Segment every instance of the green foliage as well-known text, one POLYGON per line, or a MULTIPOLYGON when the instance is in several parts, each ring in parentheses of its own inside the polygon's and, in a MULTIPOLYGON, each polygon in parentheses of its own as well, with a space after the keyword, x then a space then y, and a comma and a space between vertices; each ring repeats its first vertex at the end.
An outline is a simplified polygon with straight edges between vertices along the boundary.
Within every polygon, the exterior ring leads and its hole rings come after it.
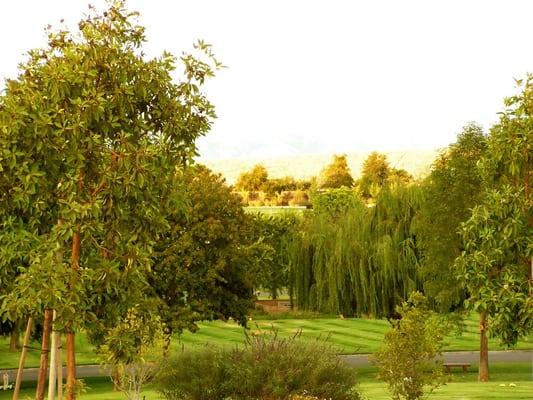
POLYGON ((355 400, 361 398, 355 388, 355 371, 335 355, 334 349, 323 341, 308 343, 301 342, 296 335, 289 339, 279 339, 276 334, 270 335, 249 336, 245 347, 241 349, 225 350, 218 348, 207 347, 194 352, 184 352, 163 362, 156 380, 156 386, 166 399, 215 400, 230 398, 238 400, 267 399, 271 400, 284 399, 297 395, 305 395, 342 400, 355 400))
POLYGON ((425 387, 429 386, 432 390, 445 383, 446 379, 442 370, 441 360, 437 357, 441 355, 443 337, 445 333, 441 323, 429 309, 425 298, 420 292, 414 292, 410 295, 409 300, 396 308, 400 318, 391 320, 391 329, 385 334, 383 347, 373 355, 373 362, 379 367, 378 378, 387 383, 393 399, 398 400, 402 399, 411 400, 421 399, 424 395, 425 387))
POLYGON ((144 29, 135 22, 136 14, 125 11, 123 1, 114 1, 102 15, 93 12, 79 23, 79 32, 49 31, 47 48, 30 51, 28 62, 21 65, 18 78, 8 81, 0 99, 0 219, 2 226, 0 270, 17 268, 19 273, 9 294, 2 299, 1 316, 13 320, 24 314, 39 314, 45 308, 55 309, 58 315, 57 328, 72 332, 84 328, 101 336, 134 305, 145 307, 148 291, 147 278, 153 263, 153 249, 163 232, 169 229, 168 210, 182 209, 184 205, 182 190, 176 183, 182 165, 195 155, 195 140, 207 132, 215 115, 213 108, 201 91, 201 87, 220 65, 213 55, 209 46, 201 41, 195 46, 199 56, 185 54, 180 58, 184 71, 182 80, 174 84, 171 75, 177 65, 175 57, 167 53, 149 60, 143 53, 144 29), (79 263, 72 251, 74 239, 79 233, 82 239, 79 263))
POLYGON ((160 318, 152 313, 143 312, 143 308, 138 306, 130 308, 125 317, 118 321, 116 325, 107 332, 104 342, 96 349, 101 364, 112 366, 114 373, 112 377, 117 388, 125 394, 127 400, 140 400, 142 388, 153 376, 153 367, 149 362, 162 356, 165 336, 160 318))
POLYGON ((273 298, 277 298, 280 290, 288 287, 289 279, 290 247, 299 225, 300 219, 297 215, 293 214, 264 215, 264 214, 251 214, 254 225, 254 234, 257 241, 263 245, 265 251, 259 262, 256 266, 257 275, 254 281, 255 287, 261 287, 268 290, 273 298))
MULTIPOLYGON (((374 151, 366 159, 363 164, 361 172, 361 177, 358 181, 359 192, 360 191, 364 198, 375 197, 381 188, 386 184, 391 172, 391 168, 388 162, 386 155, 374 151)), ((397 175, 402 176, 404 174, 398 170, 397 175)))
POLYGON ((430 175, 422 182, 423 198, 420 210, 416 218, 415 231, 417 235, 417 244, 421 253, 420 272, 424 285, 424 291, 430 300, 436 303, 437 308, 443 312, 462 305, 465 295, 464 289, 457 283, 456 272, 453 266, 455 258, 459 256, 462 250, 461 238, 458 233, 459 225, 468 219, 471 213, 471 208, 478 204, 483 191, 483 184, 477 165, 487 148, 487 139, 480 127, 472 123, 464 127, 456 142, 443 150, 432 166, 430 175))
POLYGON ((475 207, 469 220, 462 225, 461 231, 465 246, 463 253, 456 261, 459 277, 464 283, 470 294, 467 305, 476 311, 488 313, 490 318, 489 328, 493 334, 498 336, 504 345, 513 346, 519 338, 527 335, 533 328, 533 302, 528 281, 528 262, 533 253, 532 239, 533 235, 533 228, 523 210, 524 195, 523 191, 517 193, 512 187, 506 185, 494 190, 487 192, 482 205, 475 207))
POLYGON ((340 187, 342 188, 333 189, 323 192, 317 192, 313 194, 312 203, 314 212, 318 214, 329 214, 330 216, 334 216, 338 214, 343 214, 353 209, 360 209, 363 205, 360 196, 352 189, 345 187, 340 187))
POLYGON ((395 305, 420 286, 417 276, 418 261, 415 239, 411 231, 411 223, 419 206, 420 194, 417 186, 390 186, 381 191, 374 207, 366 207, 355 192, 347 189, 332 191, 315 199, 316 210, 305 218, 301 230, 292 247, 291 278, 291 292, 295 297, 298 308, 336 314, 353 315, 369 314, 379 316, 391 315, 395 305))
POLYGON ((183 183, 188 207, 183 210, 179 208, 170 211, 167 217, 171 228, 162 234, 155 248, 153 272, 150 276, 150 284, 155 294, 163 303, 159 311, 164 321, 171 330, 180 332, 184 328, 195 329, 194 322, 200 320, 232 317, 245 324, 247 311, 252 305, 254 270, 264 251, 253 235, 252 216, 245 214, 239 199, 224 182, 223 178, 200 165, 196 165, 187 168, 183 176, 183 183))
POLYGON ((333 155, 333 161, 327 166, 324 169, 321 173, 320 180, 320 188, 326 189, 327 188, 331 188, 352 187, 353 183, 353 179, 347 162, 347 155, 333 155))
POLYGON ((268 172, 264 166, 260 164, 255 166, 248 172, 241 173, 237 180, 235 186, 237 190, 246 191, 259 191, 263 189, 263 185, 267 182, 268 178, 268 172))
POLYGON ((489 329, 492 334, 499 337, 505 345, 512 346, 522 336, 533 330, 533 302, 531 294, 533 290, 530 272, 530 263, 533 256, 533 198, 531 194, 530 182, 533 171, 533 129, 532 131, 533 77, 529 74, 525 81, 518 81, 521 93, 505 100, 506 110, 501 114, 499 123, 492 128, 488 140, 487 156, 480 163, 484 174, 487 190, 478 206, 473 209, 471 218, 461 226, 461 233, 464 245, 464 251, 456 261, 459 277, 471 295, 468 305, 477 310, 486 312, 489 316, 489 329))

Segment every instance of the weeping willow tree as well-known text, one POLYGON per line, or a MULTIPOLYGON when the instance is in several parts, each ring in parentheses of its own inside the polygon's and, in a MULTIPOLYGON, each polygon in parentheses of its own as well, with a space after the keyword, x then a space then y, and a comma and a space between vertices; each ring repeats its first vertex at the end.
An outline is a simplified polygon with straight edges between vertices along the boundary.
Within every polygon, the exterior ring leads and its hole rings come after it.
POLYGON ((417 278, 418 259, 415 238, 411 230, 411 223, 420 203, 421 195, 418 186, 388 186, 380 192, 374 207, 367 207, 353 190, 342 189, 325 193, 318 196, 314 212, 307 215, 300 232, 291 245, 291 293, 297 306, 301 309, 348 315, 370 314, 376 316, 387 316, 393 313, 395 305, 406 299, 411 291, 419 289, 421 285, 417 278))

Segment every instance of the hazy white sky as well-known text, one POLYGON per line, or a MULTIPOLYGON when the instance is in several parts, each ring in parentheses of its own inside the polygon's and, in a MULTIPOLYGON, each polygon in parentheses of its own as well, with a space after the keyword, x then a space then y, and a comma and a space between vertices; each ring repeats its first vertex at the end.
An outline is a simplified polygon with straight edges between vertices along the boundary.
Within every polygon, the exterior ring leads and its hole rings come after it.
MULTIPOLYGON (((533 2, 508 0, 418 1, 253 0, 229 1, 195 1, 129 0, 128 8, 141 12, 140 22, 147 28, 147 54, 155 55, 166 49, 178 56, 200 37, 212 44, 219 59, 227 66, 207 87, 208 96, 217 107, 218 118, 211 133, 199 142, 201 155, 206 158, 257 157, 290 154, 443 147, 452 141, 467 121, 477 121, 487 128, 495 121, 504 97, 515 92, 514 80, 533 70, 532 26, 533 2)), ((102 8, 103 0, 5 0, 0 5, 0 77, 13 77, 25 51, 45 44, 44 28, 47 24, 58 25, 62 17, 74 27, 90 3, 102 8)))

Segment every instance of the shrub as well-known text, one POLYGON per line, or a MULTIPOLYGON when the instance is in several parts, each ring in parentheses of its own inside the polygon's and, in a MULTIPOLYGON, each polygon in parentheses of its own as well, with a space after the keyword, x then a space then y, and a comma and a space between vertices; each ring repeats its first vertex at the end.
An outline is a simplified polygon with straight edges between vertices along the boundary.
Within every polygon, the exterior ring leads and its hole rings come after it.
POLYGON ((155 381, 156 386, 166 399, 209 400, 230 398, 234 400, 250 400, 257 399, 272 400, 328 398, 340 400, 357 400, 361 397, 355 388, 355 370, 347 365, 335 355, 332 347, 322 340, 314 342, 304 342, 299 340, 299 335, 286 339, 279 338, 276 333, 268 334, 260 331, 254 336, 249 336, 244 347, 231 350, 216 349, 208 347, 195 351, 185 351, 163 363, 155 381))
POLYGON ((183 351, 177 356, 169 358, 163 361, 155 378, 155 385, 166 400, 182 399, 215 400, 224 399, 226 390, 225 383, 228 378, 229 369, 227 365, 227 354, 220 349, 212 346, 207 346, 198 350, 192 351, 183 351))
POLYGON ((442 370, 442 365, 439 356, 441 355, 442 343, 447 326, 439 321, 428 307, 426 298, 420 292, 413 292, 410 296, 408 301, 395 309, 400 316, 400 320, 393 320, 391 329, 385 333, 383 347, 373 355, 373 362, 379 367, 378 377, 387 383, 394 399, 416 400, 424 396, 424 388, 428 386, 431 390, 445 383, 446 378, 442 370))

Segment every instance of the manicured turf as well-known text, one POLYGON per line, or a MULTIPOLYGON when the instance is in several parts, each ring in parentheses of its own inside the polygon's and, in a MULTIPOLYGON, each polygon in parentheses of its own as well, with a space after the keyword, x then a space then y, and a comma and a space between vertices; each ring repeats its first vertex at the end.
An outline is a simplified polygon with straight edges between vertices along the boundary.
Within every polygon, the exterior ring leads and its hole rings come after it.
MULTIPOLYGON (((430 395, 428 399, 465 400, 504 399, 529 400, 533 399, 533 386, 532 365, 528 363, 491 363, 490 368, 490 382, 484 383, 477 382, 477 365, 472 365, 468 373, 454 372, 448 384, 436 390, 430 395)), ((375 377, 376 368, 360 368, 359 373, 360 389, 368 400, 389 400, 390 396, 386 384, 377 381, 375 377)))
MULTIPOLYGON (((93 364, 98 363, 95 356, 92 346, 87 341, 87 337, 83 334, 76 334, 76 360, 77 364, 93 364)), ((7 368, 17 368, 19 362, 20 352, 9 352, 9 343, 8 338, 0 337, 0 369, 7 368)), ((33 342, 29 345, 33 348, 27 352, 26 367, 39 367, 40 349, 40 343, 37 342, 33 342)), ((65 343, 62 348, 66 348, 65 343)))
POLYGON ((245 212, 250 213, 259 213, 264 214, 269 216, 274 215, 294 213, 298 215, 303 213, 307 209, 304 207, 291 207, 269 206, 248 206, 244 208, 245 212))
MULTIPOLYGON (((286 318, 275 320, 261 319, 250 321, 248 334, 263 334, 273 329, 277 330, 279 335, 284 337, 301 332, 302 340, 313 340, 329 338, 330 342, 343 354, 361 353, 371 353, 375 351, 381 346, 384 333, 390 326, 386 320, 358 319, 320 318, 286 318)), ((173 341, 173 348, 187 347, 209 344, 225 346, 243 345, 245 336, 243 328, 234 323, 226 323, 219 321, 199 323, 199 331, 195 333, 185 332, 181 337, 173 341)), ((466 323, 466 329, 460 337, 450 336, 446 338, 446 350, 450 351, 461 350, 478 350, 478 341, 477 322, 473 319, 468 319, 466 323)), ((77 364, 89 364, 97 362, 90 346, 86 342, 84 335, 77 334, 77 364)), ((11 353, 7 351, 8 340, 4 338, 0 340, 0 368, 15 368, 18 364, 19 353, 11 353)), ((37 366, 40 350, 31 350, 28 356, 26 366, 37 366)), ((533 349, 533 339, 518 343, 516 349, 533 349)), ((498 344, 498 339, 490 339, 490 350, 502 349, 498 344)))
MULTIPOLYGON (((258 320, 249 322, 249 334, 261 334, 274 329, 282 336, 294 335, 301 330, 302 340, 315 340, 321 338, 328 338, 334 346, 338 348, 340 353, 346 354, 359 353, 371 353, 375 351, 381 346, 384 333, 389 327, 388 321, 383 320, 361 319, 319 318, 315 319, 296 319, 258 320)), ((182 335, 181 342, 185 347, 195 345, 207 343, 228 346, 241 344, 243 340, 243 329, 236 324, 216 321, 202 323, 198 332, 192 334, 187 332, 182 335)), ((466 328, 461 336, 450 336, 445 339, 447 351, 466 350, 477 350, 479 345, 477 329, 478 325, 476 321, 472 319, 466 321, 466 328)), ((522 341, 517 345, 516 349, 533 349, 533 340, 522 341)), ((489 345, 491 350, 504 349, 498 345, 498 339, 491 339, 489 345)))

